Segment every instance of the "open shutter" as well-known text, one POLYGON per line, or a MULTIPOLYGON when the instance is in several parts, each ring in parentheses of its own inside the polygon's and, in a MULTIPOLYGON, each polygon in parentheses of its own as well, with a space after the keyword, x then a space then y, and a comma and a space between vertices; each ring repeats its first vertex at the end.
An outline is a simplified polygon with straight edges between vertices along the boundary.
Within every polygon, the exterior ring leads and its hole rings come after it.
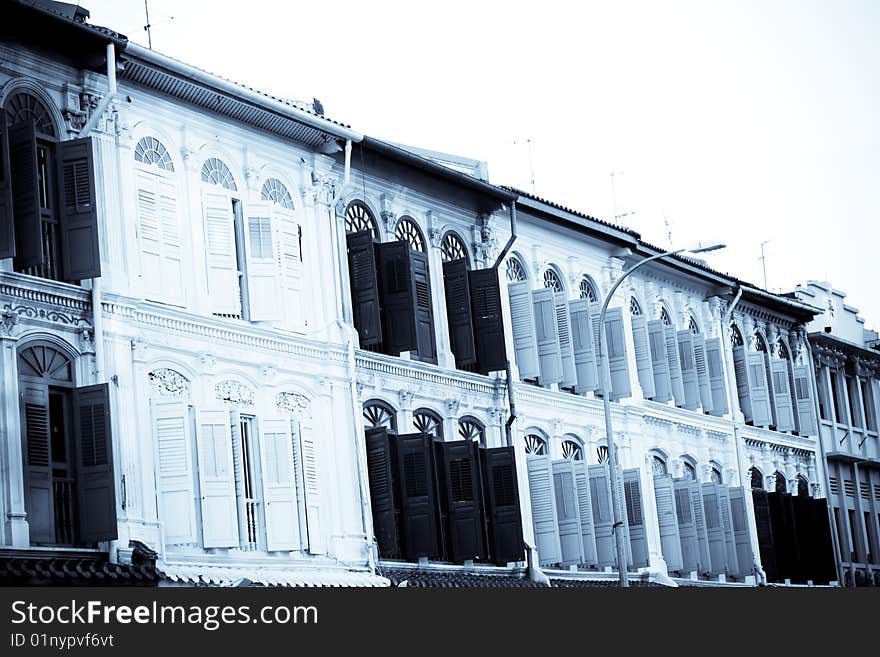
POLYGON ((669 474, 662 476, 655 476, 653 479, 661 545, 661 551, 669 571, 681 571, 683 567, 683 561, 681 541, 679 531, 679 523, 675 501, 675 492, 673 480, 669 474))
POLYGON ((681 572, 686 575, 692 572, 702 573, 700 562, 701 557, 697 535, 696 524, 691 497, 691 481, 682 479, 674 480, 674 496, 682 561, 681 572))
POLYGON ((61 142, 58 145, 59 188, 62 264, 64 280, 77 281, 101 276, 101 271, 94 164, 91 137, 61 142))
POLYGON ((835 564, 831 530, 828 511, 828 501, 824 498, 810 498, 813 513, 812 518, 815 543, 813 547, 814 581, 818 583, 826 583, 838 579, 837 569, 835 564))
POLYGON ((522 379, 536 379, 540 373, 540 368, 537 348, 535 324, 533 313, 532 295, 528 281, 507 284, 511 318, 511 324, 516 362, 522 379))
POLYGON ((157 495, 159 503, 159 515, 164 531, 164 544, 169 545, 194 545, 198 543, 197 535, 195 505, 194 476, 192 459, 191 424, 189 409, 185 403, 174 402, 153 403, 153 421, 157 459, 157 495))
POLYGON ((489 539, 489 549, 492 562, 501 566, 524 559, 524 549, 521 512, 515 462, 514 447, 501 447, 499 448, 479 449, 483 476, 489 539))
POLYGON ((578 513, 580 522, 583 550, 584 554, 582 564, 591 568, 597 567, 598 561, 592 504, 592 497, 588 470, 585 461, 574 461, 573 465, 578 507, 578 513))
POLYGON ((540 565, 550 565, 562 563, 562 551, 559 534, 554 483, 551 462, 548 455, 527 455, 527 464, 533 526, 540 565))
POLYGON ((433 363, 437 363, 436 342, 434 324, 433 309, 428 258, 425 253, 409 252, 415 313, 416 351, 420 360, 433 363))
POLYGON ((748 516, 745 501, 745 490, 741 487, 730 487, 729 492, 729 499, 739 576, 743 577, 752 575, 754 571, 754 556, 749 533, 748 516))
POLYGON ((544 385, 560 383, 563 379, 562 359, 560 349, 553 291, 547 287, 532 292, 535 331, 540 367, 539 384, 544 385))
POLYGON ((260 447, 267 546, 267 551, 287 551, 299 549, 300 545, 298 514, 295 493, 295 485, 290 427, 289 421, 285 419, 265 419, 260 422, 260 447))
POLYGON ((652 399, 659 402, 669 402, 672 398, 672 386, 670 376, 670 369, 666 349, 664 326, 661 320, 654 320, 646 323, 654 384, 654 395, 652 399))
POLYGON ((446 307, 451 347, 455 357, 456 367, 460 367, 476 363, 476 351, 474 341, 474 328, 472 316, 470 289, 468 275, 468 265, 466 257, 443 263, 443 272, 446 307))
POLYGON ((20 382, 22 430, 25 440, 23 451, 27 520, 29 525, 31 542, 35 544, 55 543, 55 510, 50 447, 49 392, 46 384, 27 381, 20 382))
POLYGON ((795 421, 792 403, 791 391, 789 387, 789 362, 784 359, 773 358, 770 362, 771 374, 771 381, 775 403, 776 414, 775 419, 777 431, 783 432, 794 431, 795 427, 795 421))
POLYGON ((772 414, 770 402, 770 396, 766 374, 766 368, 764 354, 759 352, 746 353, 746 362, 751 392, 752 423, 757 426, 769 427, 772 421, 772 414))
POLYGON ((719 502, 721 509, 722 528, 724 533, 726 553, 727 571, 730 575, 738 576, 740 572, 737 556, 737 550, 735 536, 732 521, 732 515, 730 505, 729 491, 728 487, 722 485, 718 487, 719 502))
POLYGON ((182 284, 183 278, 181 237, 179 224, 176 187, 173 183, 157 175, 139 169, 135 171, 137 191, 136 201, 137 215, 137 228, 141 257, 141 274, 144 284, 144 296, 149 299, 180 304, 183 299, 182 284))
POLYGON ((8 131, 5 111, 0 107, 0 259, 8 258, 15 255, 15 237, 10 164, 8 131))
POLYGON ((655 399, 656 392, 653 368, 653 361, 650 349, 647 321, 643 315, 631 316, 634 349, 639 381, 645 398, 655 399))
POLYGON ((693 512, 700 558, 700 573, 707 573, 712 572, 712 565, 710 548, 706 523, 706 516, 701 484, 696 481, 689 481, 689 486, 692 508, 693 512))
POLYGON ((395 558, 400 556, 400 547, 392 468, 392 456, 387 432, 385 428, 372 428, 366 430, 366 441, 367 461, 374 534, 376 538, 380 558, 395 558))
POLYGON ((618 307, 607 309, 605 321, 606 341, 608 349, 609 364, 612 384, 611 399, 616 400, 631 396, 631 392, 622 309, 618 307))
POLYGON ((272 203, 261 202, 248 204, 245 228, 245 249, 248 283, 250 318, 255 321, 269 321, 281 319, 282 305, 279 301, 281 297, 281 288, 277 260, 279 245, 276 237, 277 229, 275 225, 272 203))
POLYGON ((438 557, 440 552, 433 458, 431 446, 432 439, 424 433, 402 434, 394 438, 401 505, 401 523, 405 557, 409 559, 417 559, 421 557, 438 557))
POLYGON ((790 577, 794 564, 792 560, 795 541, 794 537, 791 533, 791 520, 788 513, 788 494, 771 492, 767 494, 770 523, 772 531, 776 571, 776 580, 780 581, 790 577))
POLYGON ((685 398, 684 407, 691 410, 697 409, 700 404, 700 400, 694 351, 693 340, 694 335, 688 330, 677 331, 678 352, 685 398))
POLYGON ((756 528, 761 564, 769 581, 777 581, 776 558, 773 531, 770 514, 768 492, 761 490, 752 490, 753 504, 756 528))
POLYGON ((611 503, 611 494, 607 467, 601 464, 587 465, 593 516, 598 566, 602 568, 616 566, 616 554, 613 531, 613 515, 611 503))
POLYGON ((806 436, 814 436, 818 434, 815 412, 815 406, 812 399, 812 389, 808 366, 796 366, 791 369, 794 386, 794 395, 797 406, 796 410, 799 434, 806 436))
POLYGON ((303 418, 299 424, 299 428, 302 462, 308 545, 308 549, 311 554, 325 554, 327 550, 322 521, 319 450, 317 444, 311 418, 303 418))
POLYGON ((561 385, 573 388, 577 383, 577 379, 571 333, 570 319, 566 297, 563 293, 555 293, 553 297, 554 301, 559 347, 562 365, 562 376, 561 385))
POLYGON ((384 318, 383 325, 385 336, 384 344, 389 354, 397 355, 405 351, 416 352, 418 345, 415 324, 415 295, 413 290, 410 260, 411 253, 408 243, 401 241, 378 244, 380 267, 380 280, 382 288, 382 299, 384 318))
POLYGON ((473 334, 478 370, 485 374, 506 369, 507 361, 503 322, 503 317, 497 269, 490 268, 472 271, 468 273, 472 312, 473 334))
POLYGON ((117 539, 116 501, 112 445, 109 391, 108 383, 73 389, 74 423, 74 449, 77 460, 77 487, 79 503, 79 540, 87 544, 117 539))
POLYGON ((669 371, 672 395, 676 406, 682 407, 686 405, 687 400, 684 386, 679 352, 679 348, 674 327, 664 325, 664 335, 666 344, 667 360, 669 371))
POLYGON ((598 372, 589 304, 585 298, 569 301, 569 311, 574 359, 577 382, 576 393, 582 393, 595 390, 598 386, 598 372))
POLYGON ((354 323, 358 333, 361 347, 376 345, 381 343, 383 339, 380 298, 376 249, 371 230, 356 232, 346 235, 349 265, 350 288, 354 323))
POLYGON ((737 386, 737 391, 741 410, 743 414, 745 421, 753 421, 752 402, 752 387, 747 364, 747 353, 744 346, 737 346, 733 348, 734 367, 737 386))
POLYGON ((648 567, 648 551, 643 509, 643 500, 641 492, 639 469, 625 469, 623 473, 623 482, 626 505, 627 517, 633 564, 637 567, 648 567))
POLYGON ((717 416, 722 416, 729 411, 723 361, 722 344, 720 338, 708 339, 705 346, 707 365, 712 401, 711 414, 717 416))
POLYGON ((205 189, 203 193, 203 207, 205 222, 205 233, 208 289, 211 312, 218 314, 230 314, 235 315, 241 312, 241 306, 235 238, 235 226, 231 199, 226 193, 205 189))
POLYGON ((203 546, 207 548, 214 547, 235 547, 239 546, 238 507, 236 496, 230 428, 230 414, 225 410, 203 410, 198 413, 198 434, 197 438, 198 466, 202 516, 203 546))
POLYGON ((20 267, 39 265, 42 261, 42 234, 37 167, 37 153, 35 129, 33 122, 23 122, 8 128, 10 173, 9 177, 11 184, 15 246, 15 264, 20 267))
POLYGON ((574 462, 567 459, 552 462, 553 470, 554 488, 562 558, 562 565, 577 565, 584 563, 584 553, 582 529, 580 521, 580 510, 574 470, 574 462))
POLYGON ((708 482, 702 485, 702 492, 711 563, 711 572, 717 574, 727 572, 727 553, 726 542, 722 518, 721 503, 717 484, 708 482))
POLYGON ((713 410, 714 406, 711 384, 708 371, 706 351, 706 343, 705 338, 701 335, 693 335, 692 339, 693 343, 694 356, 698 387, 699 391, 699 398, 704 412, 709 413, 713 410))
POLYGON ((456 563, 462 563, 466 560, 484 560, 486 556, 484 541, 484 517, 482 484, 478 454, 479 443, 471 440, 434 442, 442 463, 441 471, 443 479, 442 489, 447 518, 448 540, 447 546, 450 560, 456 563))
MULTIPOLYGON (((816 556, 815 550, 821 539, 815 535, 812 500, 809 496, 798 495, 790 497, 793 506, 795 531, 798 548, 798 558, 796 570, 793 574, 798 582, 815 581, 819 579, 815 570, 816 556)), ((871 532, 870 527, 865 527, 866 532, 871 532)), ((871 533, 866 535, 871 541, 871 533)))
POLYGON ((301 249, 301 227, 296 221, 292 212, 275 205, 274 214, 278 239, 278 258, 284 309, 287 323, 294 329, 302 329, 306 323, 306 310, 304 306, 303 291, 304 282, 303 271, 303 261, 301 249))

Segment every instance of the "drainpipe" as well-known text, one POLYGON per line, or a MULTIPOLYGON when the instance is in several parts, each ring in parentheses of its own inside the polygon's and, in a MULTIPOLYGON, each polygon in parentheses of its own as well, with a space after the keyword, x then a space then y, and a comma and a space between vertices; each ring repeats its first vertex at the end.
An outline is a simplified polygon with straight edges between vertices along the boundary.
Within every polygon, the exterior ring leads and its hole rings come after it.
MULTIPOLYGON (((505 436, 506 446, 510 447, 513 443, 512 436, 512 426, 517 417, 513 386, 512 371, 510 360, 506 361, 506 383, 509 408, 509 416, 505 425, 505 436)), ((512 200, 509 212, 511 235, 497 258, 492 268, 497 270, 512 246, 517 237, 516 218, 516 202, 512 200)))

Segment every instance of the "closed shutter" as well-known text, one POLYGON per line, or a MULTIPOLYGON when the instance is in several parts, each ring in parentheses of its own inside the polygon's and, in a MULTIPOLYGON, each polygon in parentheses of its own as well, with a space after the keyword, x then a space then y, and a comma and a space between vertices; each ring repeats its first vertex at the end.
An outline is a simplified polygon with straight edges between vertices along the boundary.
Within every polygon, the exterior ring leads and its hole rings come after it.
POLYGON ((484 517, 482 484, 478 456, 478 443, 471 440, 436 442, 435 447, 441 459, 442 485, 443 498, 447 519, 447 548, 450 560, 456 563, 462 563, 466 560, 484 560, 486 556, 484 541, 484 517))
POLYGON ((707 527, 706 526, 706 517, 701 485, 698 481, 689 481, 689 487, 700 558, 700 573, 707 573, 712 572, 712 566, 707 527))
POLYGON ((421 557, 438 557, 440 553, 433 457, 431 446, 432 439, 424 433, 397 435, 394 440, 401 506, 401 523, 404 552, 407 559, 417 559, 421 557))
POLYGON ((777 581, 776 559, 772 524, 770 516, 769 499, 766 491, 754 489, 752 493, 757 537, 762 566, 769 581, 777 581))
POLYGON ((77 460, 77 488, 79 504, 79 537, 81 542, 88 544, 117 539, 116 503, 109 393, 109 383, 73 389, 74 425, 74 449, 77 460))
POLYGON ((394 483, 392 472, 392 457, 386 428, 373 428, 366 431, 366 442, 367 462, 374 535, 376 539, 380 558, 395 558, 400 556, 400 549, 397 512, 395 500, 394 483))
POLYGON ((645 398, 654 399, 656 395, 653 367, 653 361, 649 341, 649 336, 646 318, 642 315, 631 316, 633 340, 639 382, 645 398))
POLYGON ((211 313, 238 315, 241 311, 238 266, 236 256, 235 227, 231 200, 227 194, 206 189, 203 193, 203 207, 205 223, 205 234, 208 289, 211 313))
POLYGON ((468 272, 471 302, 474 344, 478 371, 485 374, 506 369, 507 361, 500 290, 497 269, 491 268, 468 272))
POLYGON ((708 369, 706 351, 706 342, 704 337, 700 335, 693 335, 692 339, 700 402, 705 413, 710 413, 714 407, 711 384, 708 369))
POLYGON ((540 375, 540 369, 536 339, 535 322, 533 314, 532 293, 527 281, 508 284, 508 292, 515 357, 521 379, 535 379, 540 375))
POLYGON ((547 288, 532 291, 535 332, 540 367, 539 382, 542 386, 554 383, 560 383, 563 379, 562 360, 560 348, 553 290, 547 288))
POLYGON ((752 575, 754 571, 754 556, 751 544, 745 496, 747 492, 741 487, 730 487, 729 492, 729 500, 739 574, 742 577, 752 575))
POLYGON ((764 354, 759 352, 746 354, 746 362, 751 392, 752 423, 757 426, 769 427, 772 421, 772 413, 770 403, 770 396, 766 374, 764 354))
POLYGON ((55 543, 55 512, 50 450, 51 432, 49 410, 49 394, 47 384, 22 381, 20 385, 21 389, 21 405, 22 431, 24 438, 23 460, 25 465, 26 509, 30 533, 30 539, 33 544, 55 543))
POLYGON ((203 410, 198 413, 198 433, 197 438, 198 468, 202 516, 203 546, 207 548, 216 547, 235 547, 239 546, 238 507, 236 496, 230 428, 230 414, 224 410, 203 410))
POLYGON ((585 299, 569 301, 569 313, 571 325, 572 342, 577 383, 576 392, 581 393, 595 390, 598 386, 598 373, 593 338, 593 332, 590 314, 589 302, 585 299))
POLYGON ((714 338, 706 341, 706 357, 712 400, 712 407, 711 414, 717 416, 722 416, 729 411, 723 362, 722 342, 719 338, 714 338))
POLYGON ((136 186, 137 230, 141 256, 141 275, 144 286, 144 296, 149 299, 174 303, 182 303, 182 283, 183 279, 181 237, 179 227, 176 187, 173 183, 155 174, 137 169, 136 174, 136 186))
POLYGON ((733 347, 734 368, 737 387, 737 392, 741 410, 743 414, 745 421, 753 421, 752 400, 752 385, 748 374, 747 357, 747 353, 744 346, 733 347))
POLYGON ((384 343, 388 353, 392 355, 398 355, 404 351, 416 352, 418 345, 415 324, 415 296, 412 284, 412 275, 410 261, 410 248, 405 241, 379 244, 380 280, 382 288, 384 343))
POLYGON ((727 572, 727 553, 726 542, 722 520, 721 503, 717 484, 709 482, 702 484, 702 491, 706 525, 711 563, 711 572, 717 574, 727 572))
POLYGON ((810 498, 813 513, 812 517, 815 543, 813 547, 814 569, 814 583, 826 583, 838 579, 834 556, 833 545, 831 535, 831 528, 829 523, 828 502, 825 498, 816 499, 810 498))
POLYGON ((571 334, 571 327, 567 301, 564 293, 557 293, 553 295, 554 301, 560 354, 562 363, 562 377, 561 386, 572 387, 577 384, 577 378, 571 334))
POLYGON ((791 369, 794 386, 794 395, 797 406, 796 410, 799 434, 806 436, 814 436, 818 434, 815 410, 815 406, 812 399, 812 393, 811 380, 808 366, 796 366, 791 369))
POLYGON ((198 542, 196 525, 194 475, 192 459, 191 426, 189 407, 182 402, 153 402, 153 422, 157 459, 157 495, 159 503, 159 515, 164 531, 164 544, 169 545, 193 545, 198 542))
POLYGON ((672 398, 672 387, 669 360, 667 356, 665 334, 665 326, 661 320, 654 320, 647 323, 648 339, 654 383, 654 395, 652 399, 659 402, 669 402, 672 398))
POLYGON ((559 534, 554 483, 551 462, 548 455, 527 455, 527 465, 533 526, 540 565, 552 565, 562 563, 562 551, 559 534))
POLYGON ((15 243, 15 264, 19 267, 28 267, 42 263, 42 234, 37 167, 37 153, 35 129, 33 122, 23 122, 8 128, 10 173, 15 243))
POLYGON ((101 271, 94 164, 91 138, 63 141, 58 144, 59 192, 62 262, 63 277, 67 282, 100 277, 101 271))
POLYGON ((579 517, 580 521, 584 554, 583 564, 588 567, 595 568, 598 563, 590 482, 587 466, 584 461, 574 461, 575 481, 577 492, 579 517))
POLYGON ((795 431, 795 421, 792 403, 791 391, 789 387, 789 364, 787 360, 773 358, 771 362, 771 381, 775 403, 776 416, 775 418, 777 431, 795 431))
POLYGON ((273 216, 273 208, 271 203, 261 202, 248 205, 244 234, 249 299, 250 319, 254 321, 269 321, 281 319, 283 304, 279 302, 281 295, 280 275, 277 258, 279 246, 276 234, 277 230, 273 216))
POLYGON ((456 260, 443 263, 443 273, 446 307, 451 347, 455 357, 456 367, 461 367, 476 363, 476 351, 474 341, 474 329, 472 315, 467 258, 461 258, 456 260))
POLYGON ((738 563, 736 541, 732 521, 732 514, 730 505, 729 490, 726 486, 718 486, 719 503, 721 508, 722 527, 724 532, 727 564, 727 572, 732 575, 736 576, 740 576, 740 568, 738 563))
POLYGON ((493 563, 503 566, 510 562, 522 561, 524 557, 524 549, 521 511, 513 446, 499 448, 479 449, 484 484, 489 540, 490 559, 493 563))
POLYGON ((682 407, 686 405, 686 398, 682 374, 681 363, 679 355, 679 348, 674 327, 664 325, 664 334, 666 345, 667 359, 669 371, 672 393, 676 406, 682 407))
POLYGON ((301 227, 296 221, 293 213, 276 205, 274 209, 274 216, 278 233, 278 252, 279 267, 283 297, 283 305, 288 325, 295 329, 302 329, 306 324, 307 315, 304 303, 304 280, 303 259, 301 249, 301 227))
MULTIPOLYGON (((798 554, 797 567, 793 574, 793 579, 800 583, 804 583, 808 580, 816 581, 820 579, 817 575, 815 568, 816 560, 816 554, 815 550, 821 538, 815 535, 812 499, 807 496, 798 495, 790 497, 793 506, 796 541, 798 548, 798 554)), ((866 536, 870 541, 871 534, 867 532, 866 536)), ((869 527, 865 526, 865 531, 870 533, 869 527)))
POLYGON ((700 404, 700 398, 698 384, 693 342, 694 335, 688 330, 684 330, 677 333, 678 352, 685 398, 684 407, 691 410, 697 409, 700 404))
POLYGON ((791 520, 788 513, 787 493, 767 493, 770 523, 772 531, 776 571, 776 581, 782 581, 786 578, 790 578, 794 567, 793 556, 794 537, 791 533, 791 520))
POLYGON ((593 516, 598 565, 600 568, 611 567, 616 567, 616 554, 613 530, 613 515, 611 503, 611 493, 607 467, 601 463, 587 466, 593 516))
POLYGON ((556 503, 557 517, 562 557, 561 563, 566 566, 582 564, 584 560, 583 535, 580 520, 580 510, 574 470, 574 462, 567 459, 552 462, 553 469, 554 493, 556 503))
POLYGON ((169 181, 159 178, 156 182, 156 191, 158 218, 161 231, 161 257, 160 261, 162 290, 158 290, 163 300, 173 304, 182 305, 184 300, 183 283, 183 251, 178 208, 177 187, 169 181))
POLYGON ((409 252, 413 292, 415 297, 414 301, 416 338, 417 342, 416 351, 420 360, 433 363, 437 362, 436 344, 429 265, 427 255, 423 253, 409 252))
POLYGON ((308 549, 311 554, 325 554, 327 550, 323 526, 320 471, 321 472, 320 455, 311 418, 304 418, 299 424, 305 504, 306 525, 308 541, 308 549))
POLYGON ((678 516, 675 501, 675 491, 672 477, 668 475, 656 476, 653 479, 661 545, 661 551, 669 571, 681 571, 683 567, 683 559, 678 516))
POLYGON ((267 546, 267 551, 287 551, 299 549, 300 545, 298 515, 295 492, 295 480, 293 472, 293 459, 290 426, 286 419, 265 419, 260 422, 260 447, 267 546))
POLYGON ((641 492, 639 469, 628 469, 623 471, 623 481, 626 504, 627 516, 633 564, 637 567, 648 567, 648 552, 646 532, 643 510, 643 500, 641 492))
POLYGON ((348 253, 350 288, 354 323, 358 333, 361 347, 377 345, 383 341, 382 319, 376 250, 371 230, 366 230, 346 235, 348 253))
POLYGON ((618 307, 608 309, 606 313, 605 327, 612 386, 611 395, 612 400, 617 400, 631 396, 631 392, 622 309, 618 307))
POLYGON ((10 163, 9 154, 9 144, 7 123, 5 111, 0 107, 0 259, 8 258, 15 255, 15 237, 10 163))
POLYGON ((697 535, 696 524, 691 498, 691 481, 680 479, 674 481, 674 495, 682 560, 682 573, 687 574, 693 572, 702 573, 700 562, 701 558, 697 535))

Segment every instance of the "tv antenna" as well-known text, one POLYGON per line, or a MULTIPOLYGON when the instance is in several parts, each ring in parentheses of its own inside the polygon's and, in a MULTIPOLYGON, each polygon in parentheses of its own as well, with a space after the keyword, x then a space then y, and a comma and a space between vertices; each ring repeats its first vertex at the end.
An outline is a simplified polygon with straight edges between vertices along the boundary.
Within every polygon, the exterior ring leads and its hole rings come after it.
MULTIPOLYGON (((611 179, 612 200, 613 206, 613 217, 614 221, 619 221, 636 214, 636 211, 620 212, 618 210, 616 194, 615 177, 623 174, 623 171, 612 171, 610 175, 611 179)), ((625 224, 627 222, 621 222, 625 224)))
MULTIPOLYGON (((532 142, 531 138, 526 138, 525 142, 527 146, 528 152, 529 180, 530 190, 533 195, 535 194, 535 177, 533 157, 532 142)), ((520 141, 514 140, 514 144, 517 145, 521 143, 520 141)))
MULTIPOLYGON (((153 25, 150 20, 148 0, 144 0, 146 23, 144 26, 144 30, 146 31, 148 40, 148 48, 152 50, 152 38, 151 29, 153 25)), ((172 21, 176 18, 174 16, 170 16, 167 20, 160 21, 159 25, 166 22, 172 21)))
POLYGON ((769 243, 772 240, 767 240, 760 243, 761 256, 760 259, 762 263, 764 284, 764 289, 769 291, 768 285, 767 268, 766 263, 767 257, 765 253, 765 245, 769 243))

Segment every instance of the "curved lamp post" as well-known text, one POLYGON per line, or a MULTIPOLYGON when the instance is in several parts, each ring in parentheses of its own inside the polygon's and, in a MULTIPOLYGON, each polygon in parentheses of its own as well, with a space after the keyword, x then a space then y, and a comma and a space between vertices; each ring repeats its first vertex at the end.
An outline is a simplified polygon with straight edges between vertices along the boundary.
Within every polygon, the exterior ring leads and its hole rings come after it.
POLYGON ((610 401, 611 381, 610 364, 606 354, 607 348, 607 338, 605 328, 605 319, 607 308, 614 294, 623 281, 636 270, 652 261, 685 252, 694 253, 702 253, 725 248, 726 244, 718 243, 698 244, 694 246, 672 250, 649 257, 637 263, 624 272, 613 285, 605 297, 599 319, 599 355, 601 371, 599 391, 603 399, 605 428, 608 451, 613 514, 613 522, 620 587, 629 587, 628 572, 624 534, 618 529, 624 525, 619 486, 620 472, 617 449, 613 436, 610 401))

